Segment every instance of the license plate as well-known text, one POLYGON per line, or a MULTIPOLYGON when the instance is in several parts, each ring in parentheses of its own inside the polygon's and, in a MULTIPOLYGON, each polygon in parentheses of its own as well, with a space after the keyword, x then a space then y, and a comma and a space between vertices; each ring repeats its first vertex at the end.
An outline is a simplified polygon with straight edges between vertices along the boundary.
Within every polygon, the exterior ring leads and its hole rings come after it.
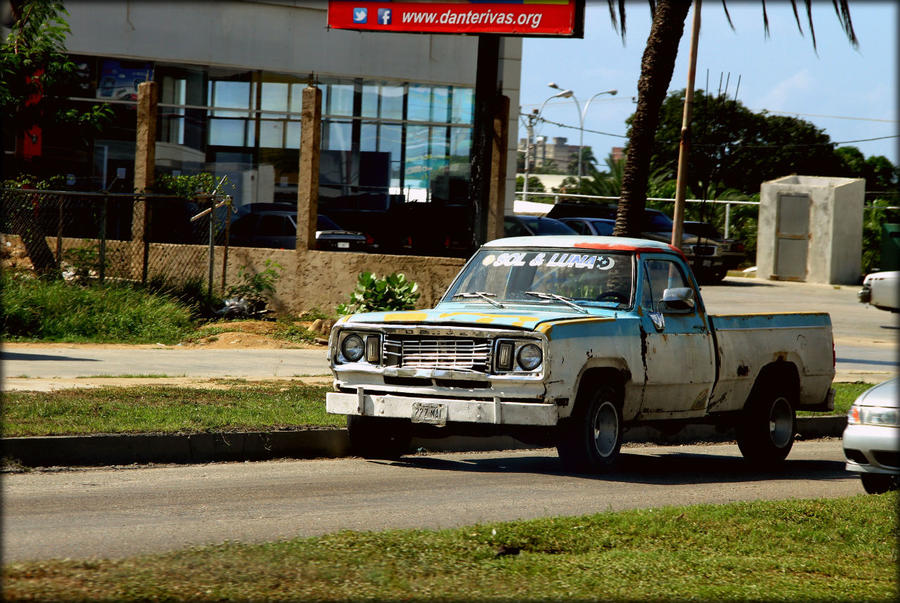
POLYGON ((412 406, 411 421, 414 423, 424 423, 436 425, 445 425, 447 421, 447 416, 448 412, 447 405, 442 403, 422 402, 414 402, 412 406))
POLYGON ((703 260, 702 263, 703 267, 707 267, 711 266, 711 261, 709 260, 703 260))
POLYGON ((341 241, 337 242, 337 247, 340 248, 348 248, 350 247, 350 243, 348 242, 339 242, 341 241))

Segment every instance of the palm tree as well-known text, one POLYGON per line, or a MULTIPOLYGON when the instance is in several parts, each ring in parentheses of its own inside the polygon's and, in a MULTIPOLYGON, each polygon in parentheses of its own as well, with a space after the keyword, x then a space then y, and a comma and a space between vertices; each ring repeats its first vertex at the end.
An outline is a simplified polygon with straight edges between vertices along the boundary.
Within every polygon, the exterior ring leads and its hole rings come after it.
MULTIPOLYGON (((640 230, 640 220, 646 204, 648 178, 653 139, 658 125, 660 110, 670 84, 678 48, 691 3, 689 0, 649 0, 653 19, 642 62, 638 88, 637 104, 633 118, 614 233, 620 236, 636 236, 640 230)), ((849 11, 849 0, 832 0, 838 18, 851 44, 858 45, 849 11)), ((625 0, 607 0, 613 24, 625 39, 625 0)), ((812 0, 804 0, 813 47, 817 48, 812 17, 812 0)), ((794 14, 801 36, 803 31, 796 0, 791 0, 794 14)), ((768 17, 764 0, 762 4, 765 31, 768 36, 768 17)), ((722 1, 728 23, 733 26, 724 0, 722 1)))

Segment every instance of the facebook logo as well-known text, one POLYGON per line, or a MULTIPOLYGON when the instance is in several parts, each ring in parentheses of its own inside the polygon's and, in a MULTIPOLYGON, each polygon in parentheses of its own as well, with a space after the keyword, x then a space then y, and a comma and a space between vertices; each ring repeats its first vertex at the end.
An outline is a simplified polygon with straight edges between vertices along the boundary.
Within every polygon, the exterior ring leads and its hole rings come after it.
POLYGON ((362 24, 367 23, 367 8, 353 8, 353 23, 362 24))
POLYGON ((380 8, 378 10, 378 23, 382 25, 391 25, 391 17, 392 9, 380 8))

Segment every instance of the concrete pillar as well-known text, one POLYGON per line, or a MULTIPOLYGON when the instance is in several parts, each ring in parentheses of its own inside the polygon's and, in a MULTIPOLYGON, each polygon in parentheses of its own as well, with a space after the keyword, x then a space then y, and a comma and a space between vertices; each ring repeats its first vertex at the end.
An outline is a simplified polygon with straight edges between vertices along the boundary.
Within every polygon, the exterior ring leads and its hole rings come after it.
POLYGON ((315 235, 318 211, 319 166, 321 139, 321 89, 309 84, 302 92, 301 125, 301 136, 299 157, 296 252, 300 254, 315 248, 315 235))
POLYGON ((486 240, 491 240, 503 237, 503 219, 505 210, 508 134, 510 98, 501 95, 497 104, 497 108, 493 121, 493 131, 491 155, 491 167, 489 200, 486 233, 486 240))
MULTIPOLYGON (((138 193, 151 192, 155 179, 155 153, 158 99, 157 82, 149 81, 138 85, 135 161, 134 174, 134 191, 138 193)), ((147 215, 147 205, 144 197, 134 197, 130 250, 131 256, 132 278, 146 280, 148 245, 146 239, 147 215)))

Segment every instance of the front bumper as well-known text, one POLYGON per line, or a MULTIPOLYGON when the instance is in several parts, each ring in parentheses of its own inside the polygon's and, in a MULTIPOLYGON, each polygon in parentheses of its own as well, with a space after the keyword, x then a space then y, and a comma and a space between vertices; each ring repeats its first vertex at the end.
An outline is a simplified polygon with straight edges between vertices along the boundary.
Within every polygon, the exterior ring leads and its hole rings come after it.
POLYGON ((413 415, 413 405, 418 402, 424 402, 445 404, 447 408, 447 423, 467 423, 548 426, 556 426, 559 416, 556 404, 546 403, 502 401, 496 397, 491 400, 430 397, 421 397, 393 394, 367 394, 363 388, 359 388, 356 393, 346 393, 330 392, 326 394, 326 411, 332 414, 355 415, 391 418, 411 419, 413 415))
POLYGON ((848 425, 843 434, 843 449, 847 459, 846 470, 864 473, 876 473, 900 475, 900 461, 897 456, 900 452, 899 429, 895 427, 866 425, 848 425))

